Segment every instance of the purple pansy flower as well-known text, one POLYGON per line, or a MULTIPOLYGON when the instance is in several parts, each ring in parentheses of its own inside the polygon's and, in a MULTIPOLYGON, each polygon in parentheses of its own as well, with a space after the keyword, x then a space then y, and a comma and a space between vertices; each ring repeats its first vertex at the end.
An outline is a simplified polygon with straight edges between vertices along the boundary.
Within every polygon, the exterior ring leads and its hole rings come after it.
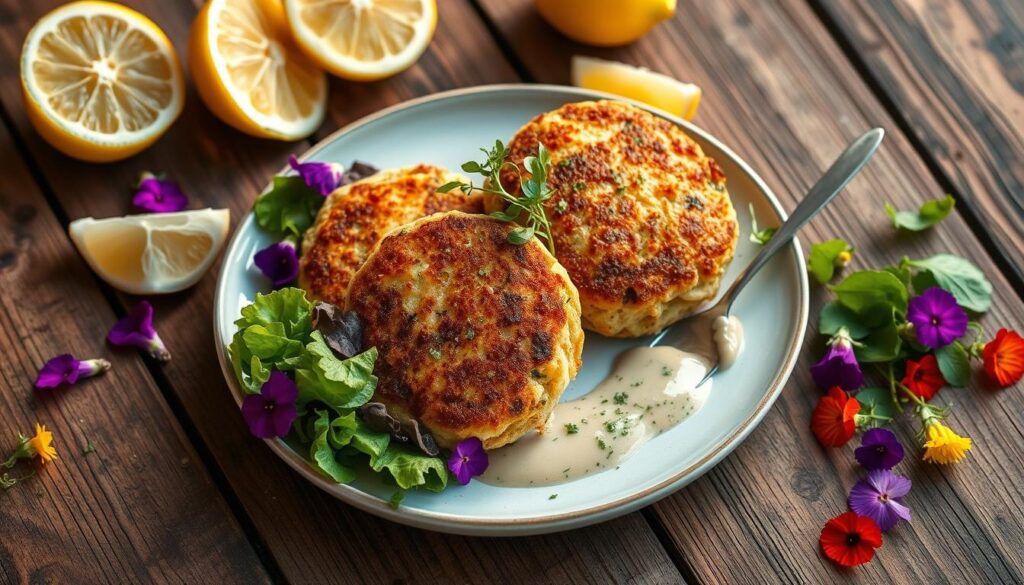
POLYGON ((856 483, 851 490, 848 501, 851 510, 860 515, 869 517, 875 521, 883 531, 889 531, 901 520, 911 521, 911 510, 903 504, 900 499, 910 491, 912 483, 909 479, 892 473, 890 470, 873 470, 856 483))
POLYGON ((297 415, 296 400, 298 392, 296 384, 284 373, 274 370, 267 381, 262 385, 260 393, 247 395, 244 399, 241 409, 244 418, 252 434, 260 438, 282 437, 287 435, 297 415))
POLYGON ((150 356, 159 361, 164 362, 169 361, 171 357, 163 342, 153 327, 153 307, 148 301, 140 301, 131 309, 129 313, 112 327, 107 336, 107 341, 113 345, 120 346, 133 346, 145 350, 150 356))
POLYGON ((861 445, 855 451, 855 459, 867 470, 891 469, 904 458, 904 449, 892 432, 883 428, 874 428, 863 433, 861 445))
POLYGON ((481 474, 487 469, 489 462, 488 456, 479 438, 471 437, 458 443, 453 450, 447 464, 448 468, 455 476, 460 485, 467 485, 473 477, 481 474))
POLYGON ((939 287, 933 287, 926 290, 920 295, 910 300, 907 312, 907 320, 913 324, 917 339, 923 345, 935 349, 948 345, 965 333, 968 325, 968 317, 964 309, 959 306, 951 293, 939 287))
POLYGON ((135 207, 147 212, 156 213, 175 212, 184 210, 188 205, 188 197, 181 191, 179 186, 176 182, 160 178, 149 172, 143 172, 136 187, 136 192, 132 200, 135 207))
POLYGON ((254 256, 254 263, 271 282, 276 289, 293 282, 298 275, 299 265, 295 243, 287 239, 281 242, 273 244, 257 252, 254 256))
POLYGON ((65 384, 73 385, 80 379, 91 377, 109 370, 111 366, 110 362, 104 359, 98 359, 78 360, 70 354, 61 354, 47 361, 42 367, 39 372, 34 385, 37 389, 55 388, 65 384))
POLYGON ((344 173, 344 167, 336 163, 311 162, 299 163, 294 155, 289 155, 289 164, 309 187, 317 191, 323 196, 327 196, 341 185, 344 173))
POLYGON ((821 389, 829 389, 837 386, 849 392, 859 389, 863 384, 863 374, 853 351, 851 339, 846 328, 841 328, 829 342, 827 352, 820 361, 811 367, 810 371, 815 382, 821 389))

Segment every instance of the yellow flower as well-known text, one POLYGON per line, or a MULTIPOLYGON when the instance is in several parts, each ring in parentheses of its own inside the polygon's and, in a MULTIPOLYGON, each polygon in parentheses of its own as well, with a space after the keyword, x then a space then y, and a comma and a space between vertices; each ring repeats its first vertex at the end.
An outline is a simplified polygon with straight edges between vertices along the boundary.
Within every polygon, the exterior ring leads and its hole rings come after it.
POLYGON ((47 431, 44 426, 37 423, 35 436, 28 440, 30 446, 40 458, 43 463, 57 459, 57 453, 55 449, 52 445, 52 441, 53 437, 51 432, 47 431))
POLYGON ((924 443, 925 451, 923 459, 930 462, 942 464, 957 463, 963 459, 973 443, 969 437, 961 437, 940 422, 932 422, 927 429, 927 436, 928 440, 924 443))

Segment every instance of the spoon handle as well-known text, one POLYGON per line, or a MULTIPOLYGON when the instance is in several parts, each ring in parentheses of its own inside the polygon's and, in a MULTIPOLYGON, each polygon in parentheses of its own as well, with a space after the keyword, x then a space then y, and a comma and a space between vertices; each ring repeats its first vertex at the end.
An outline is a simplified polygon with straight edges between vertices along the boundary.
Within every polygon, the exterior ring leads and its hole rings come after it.
POLYGON ((749 265, 722 297, 726 302, 726 313, 730 311, 733 300, 772 256, 789 244, 800 228, 827 205, 859 172, 875 152, 881 143, 885 132, 880 128, 874 128, 856 139, 836 160, 820 179, 813 186, 786 221, 782 224, 749 265))

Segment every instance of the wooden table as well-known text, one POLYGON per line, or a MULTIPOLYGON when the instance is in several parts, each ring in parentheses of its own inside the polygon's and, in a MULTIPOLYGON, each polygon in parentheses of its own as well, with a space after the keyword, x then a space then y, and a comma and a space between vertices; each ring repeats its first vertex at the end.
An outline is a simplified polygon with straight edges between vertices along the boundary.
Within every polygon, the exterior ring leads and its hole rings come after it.
MULTIPOLYGON (((251 139, 218 122, 190 89, 184 115, 163 139, 135 158, 109 165, 79 163, 55 152, 30 128, 19 92, 18 65, 21 42, 32 23, 58 1, 0 0, 0 451, 13 448, 16 434, 41 421, 56 432, 60 459, 17 488, 0 494, 0 583, 74 582, 449 582, 565 583, 626 582, 1024 582, 1024 398, 1020 387, 999 392, 978 385, 942 393, 941 402, 956 402, 955 426, 976 440, 968 461, 950 468, 910 462, 912 523, 891 533, 875 561, 854 571, 838 571, 816 551, 823 521, 844 510, 846 492, 857 476, 849 448, 824 451, 808 431, 809 414, 819 394, 806 371, 816 356, 811 343, 781 398, 758 429, 727 459, 689 487, 640 512, 575 532, 516 539, 465 538, 410 529, 355 510, 310 486, 249 434, 219 372, 210 323, 216 268, 191 290, 154 300, 160 331, 175 357, 165 366, 104 345, 103 332, 135 301, 96 280, 73 249, 64 229, 72 218, 130 213, 130 185, 142 169, 161 170, 180 182, 196 206, 229 207, 236 223, 289 153, 299 153, 338 127, 388 105, 435 91, 498 82, 568 83, 570 55, 589 54, 643 65, 701 85, 706 95, 696 122, 731 146, 761 174, 789 209, 845 144, 867 127, 883 126, 889 134, 879 154, 839 200, 800 235, 803 245, 837 236, 857 244, 856 268, 949 250, 968 257, 983 269, 995 285, 994 309, 982 321, 990 333, 1001 325, 1024 331, 1024 4, 1017 0, 722 0, 680 3, 678 14, 632 47, 604 51, 573 44, 542 23, 528 0, 437 0, 442 14, 432 46, 415 67, 387 81, 363 84, 332 81, 329 120, 308 142, 284 143, 251 139), (44 359, 65 352, 115 359, 116 368, 99 381, 59 393, 35 393, 31 382, 44 359), (957 211, 935 231, 896 236, 883 213, 884 200, 906 209, 949 191, 957 197, 957 211)), ((158 23, 182 52, 200 0, 129 0, 158 23)), ((903 419, 896 427, 904 442, 913 443, 914 422, 903 419)), ((814 312, 828 293, 814 286, 814 312)))

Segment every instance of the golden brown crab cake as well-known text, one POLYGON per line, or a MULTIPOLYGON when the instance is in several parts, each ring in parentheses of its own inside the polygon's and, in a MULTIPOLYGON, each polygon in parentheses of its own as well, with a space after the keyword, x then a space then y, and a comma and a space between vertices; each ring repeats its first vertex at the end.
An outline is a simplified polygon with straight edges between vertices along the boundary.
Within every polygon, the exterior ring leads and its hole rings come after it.
POLYGON ((432 165, 421 164, 411 167, 385 170, 337 189, 327 199, 317 215, 315 222, 303 235, 298 282, 313 298, 335 304, 343 304, 350 280, 382 236, 395 227, 434 213, 451 210, 478 213, 482 211, 482 202, 477 194, 466 196, 459 189, 447 194, 437 192, 437 188, 451 181, 465 181, 462 176, 432 165))
POLYGON ((536 238, 521 246, 508 243, 507 236, 513 225, 482 216, 454 211, 427 217, 396 229, 382 239, 350 283, 347 307, 362 317, 365 346, 375 346, 379 352, 375 373, 380 378, 374 397, 400 415, 415 418, 431 430, 440 446, 449 447, 468 437, 479 437, 488 450, 513 442, 531 429, 542 429, 553 407, 580 367, 583 342, 578 293, 563 268, 536 238))
MULTIPOLYGON (((521 165, 524 157, 536 154, 539 141, 550 151, 552 166, 549 181, 556 192, 547 204, 557 256, 580 292, 584 328, 612 337, 629 337, 653 334, 716 295, 723 273, 733 256, 739 228, 720 167, 675 124, 631 105, 614 101, 572 103, 536 117, 518 131, 509 144, 509 160, 521 165)), ((501 180, 513 194, 514 178, 506 174, 501 180)), ((500 202, 487 199, 488 212, 502 207, 500 202)))

